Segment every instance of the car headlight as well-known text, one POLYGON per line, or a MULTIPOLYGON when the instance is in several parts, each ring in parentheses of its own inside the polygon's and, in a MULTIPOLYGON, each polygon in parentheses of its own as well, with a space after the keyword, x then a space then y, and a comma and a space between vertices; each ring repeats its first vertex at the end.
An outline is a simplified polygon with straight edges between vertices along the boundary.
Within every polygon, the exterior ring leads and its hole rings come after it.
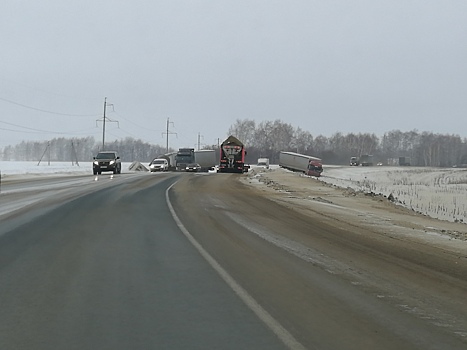
POLYGON ((109 163, 109 165, 111 165, 115 163, 115 160, 111 160, 109 163))
POLYGON ((97 160, 93 162, 95 165, 98 165, 98 161, 97 160))

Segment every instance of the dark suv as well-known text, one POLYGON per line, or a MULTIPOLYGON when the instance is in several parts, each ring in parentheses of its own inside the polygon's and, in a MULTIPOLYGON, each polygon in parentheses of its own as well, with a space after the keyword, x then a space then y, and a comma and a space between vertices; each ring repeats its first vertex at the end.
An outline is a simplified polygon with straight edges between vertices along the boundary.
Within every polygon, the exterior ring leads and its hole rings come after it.
POLYGON ((119 156, 118 156, 117 152, 113 151, 102 151, 97 154, 94 158, 93 165, 93 175, 101 174, 103 172, 112 172, 115 174, 121 174, 121 161, 119 156))

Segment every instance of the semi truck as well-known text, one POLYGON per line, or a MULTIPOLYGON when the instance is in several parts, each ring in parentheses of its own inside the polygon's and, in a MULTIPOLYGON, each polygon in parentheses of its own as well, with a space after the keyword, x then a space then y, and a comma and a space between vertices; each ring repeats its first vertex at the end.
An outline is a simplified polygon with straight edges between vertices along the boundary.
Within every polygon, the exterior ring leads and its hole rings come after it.
POLYGON ((409 157, 399 157, 399 165, 402 166, 410 166, 411 164, 411 158, 409 157))
POLYGON ((200 165, 200 171, 207 171, 217 165, 217 159, 215 150, 196 150, 193 148, 180 148, 176 154, 174 159, 176 171, 185 171, 188 164, 194 164, 196 163, 200 165))
POLYGON ((320 177, 323 170, 321 159, 316 157, 311 156, 297 153, 293 152, 289 152, 281 151, 279 155, 279 166, 286 169, 305 173, 306 175, 320 177))
POLYGON ((176 170, 179 171, 185 171, 187 165, 195 162, 194 148, 180 148, 177 153, 175 158, 176 164, 176 170))
POLYGON ((243 143, 235 137, 231 135, 225 140, 224 140, 220 146, 220 153, 219 172, 224 173, 228 172, 233 173, 243 173, 249 169, 245 164, 245 159, 246 151, 243 143))
POLYGON ((200 171, 204 171, 205 172, 213 168, 217 165, 217 161, 216 152, 215 150, 195 150, 194 153, 194 163, 196 163, 200 165, 200 171))
POLYGON ((371 155, 365 154, 360 156, 360 162, 361 166, 373 166, 373 156, 371 155))

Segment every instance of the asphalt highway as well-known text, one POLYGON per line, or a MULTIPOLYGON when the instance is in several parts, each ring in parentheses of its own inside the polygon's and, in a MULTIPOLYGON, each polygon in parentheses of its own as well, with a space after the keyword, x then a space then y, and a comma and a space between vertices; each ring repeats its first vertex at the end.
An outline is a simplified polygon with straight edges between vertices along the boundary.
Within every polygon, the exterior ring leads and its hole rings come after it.
POLYGON ((386 242, 371 243, 361 238, 362 233, 337 229, 320 220, 319 214, 307 216, 283 207, 238 181, 238 174, 168 174, 124 174, 110 178, 79 177, 59 189, 46 186, 42 194, 32 179, 21 185, 16 184, 13 192, 0 195, 0 205, 7 205, 6 198, 24 203, 21 208, 12 209, 0 218, 0 349, 400 349, 464 349, 467 345, 465 338, 452 324, 462 327, 466 321, 462 295, 466 295, 466 283, 459 271, 450 272, 432 268, 429 263, 417 263, 412 251, 391 255, 386 242), (437 303, 436 310, 444 312, 443 325, 433 321, 437 316, 427 308, 424 314, 403 311, 400 306, 405 300, 409 306, 415 297, 437 303), (35 201, 24 202, 32 194, 20 188, 34 188, 35 201), (439 289, 442 283, 449 283, 449 289, 439 289), (416 288, 429 289, 425 294, 416 288))
POLYGON ((132 176, 131 181, 117 180, 112 186, 101 188, 90 182, 94 191, 62 203, 60 198, 49 199, 48 205, 31 208, 2 222, 0 232, 0 349, 282 349, 286 348, 273 332, 244 304, 183 235, 171 216, 166 203, 166 190, 176 180, 176 176, 148 176, 132 176), (28 214, 35 212, 29 221, 28 214))

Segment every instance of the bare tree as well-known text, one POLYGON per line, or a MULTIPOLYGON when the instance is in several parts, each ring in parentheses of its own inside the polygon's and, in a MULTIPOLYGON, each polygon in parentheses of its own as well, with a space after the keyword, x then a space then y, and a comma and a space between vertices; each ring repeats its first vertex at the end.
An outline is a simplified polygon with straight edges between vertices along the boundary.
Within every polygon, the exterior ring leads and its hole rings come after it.
POLYGON ((293 147, 294 151, 298 153, 304 154, 313 155, 313 136, 307 131, 302 130, 300 127, 297 127, 294 132, 293 138, 291 142, 291 147, 293 147))
POLYGON ((243 120, 237 119, 233 125, 229 127, 228 135, 232 135, 239 139, 243 143, 246 145, 253 145, 254 141, 255 132, 256 126, 256 122, 253 120, 245 119, 243 120))

